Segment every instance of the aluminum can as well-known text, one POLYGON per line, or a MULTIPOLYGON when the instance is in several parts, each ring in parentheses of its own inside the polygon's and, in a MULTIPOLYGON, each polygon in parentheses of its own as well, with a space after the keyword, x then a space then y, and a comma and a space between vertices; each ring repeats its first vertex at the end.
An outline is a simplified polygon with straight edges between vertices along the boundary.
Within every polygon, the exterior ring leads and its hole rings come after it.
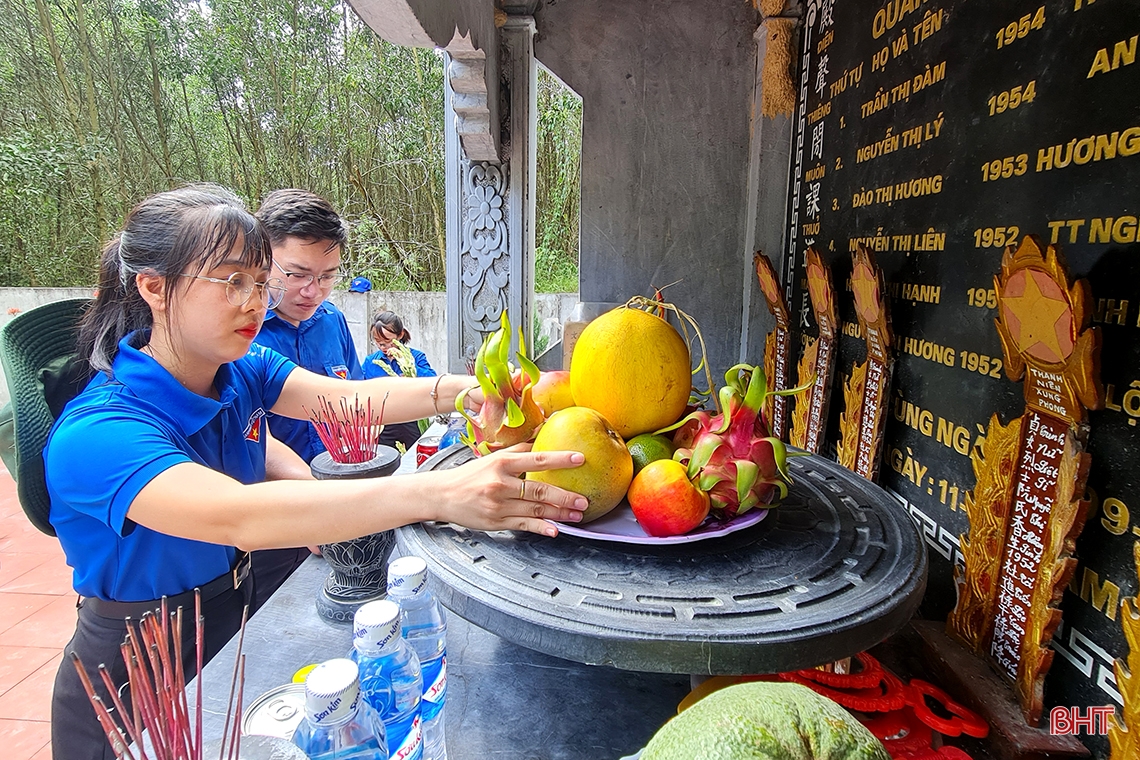
POLYGON ((305 715, 305 687, 303 683, 289 683, 274 688, 259 696, 246 710, 242 720, 242 734, 247 735, 273 736, 291 741, 295 730, 305 715))
POLYGON ((441 436, 434 435, 432 436, 424 436, 416 443, 416 463, 417 467, 423 464, 427 459, 438 451, 441 436))

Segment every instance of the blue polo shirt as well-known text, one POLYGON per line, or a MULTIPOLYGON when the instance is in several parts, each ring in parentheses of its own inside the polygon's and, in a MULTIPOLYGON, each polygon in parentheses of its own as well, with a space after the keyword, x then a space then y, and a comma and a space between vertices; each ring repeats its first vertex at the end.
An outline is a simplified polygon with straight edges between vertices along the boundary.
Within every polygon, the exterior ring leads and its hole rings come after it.
MULTIPOLYGON (((254 344, 269 348, 309 371, 331 377, 360 380, 363 376, 352 338, 344 314, 335 306, 326 300, 317 309, 313 316, 295 327, 272 311, 268 313, 254 344)), ((325 449, 313 426, 307 421, 271 415, 269 425, 273 436, 286 444, 308 463, 325 449)))
POLYGON ((121 602, 146 601, 191 590, 229 571, 235 559, 235 548, 165 535, 130 521, 126 515, 135 497, 155 476, 178 463, 194 462, 223 473, 245 484, 264 481, 266 444, 262 432, 267 411, 276 401, 287 377, 296 365, 274 352, 256 347, 239 360, 220 366, 214 382, 219 401, 190 392, 152 358, 136 349, 145 334, 133 333, 122 340, 112 365, 113 377, 100 373, 67 405, 51 431, 44 453, 46 481, 51 501, 50 517, 73 573, 74 588, 80 595, 121 602))
MULTIPOLYGON (((362 363, 364 378, 368 379, 391 376, 403 377, 402 370, 396 360, 388 357, 383 351, 377 351, 367 356, 362 363), (391 369, 391 373, 384 371, 384 365, 391 369)), ((417 349, 409 348, 415 361, 416 377, 434 377, 438 374, 430 365, 425 354, 417 349)))

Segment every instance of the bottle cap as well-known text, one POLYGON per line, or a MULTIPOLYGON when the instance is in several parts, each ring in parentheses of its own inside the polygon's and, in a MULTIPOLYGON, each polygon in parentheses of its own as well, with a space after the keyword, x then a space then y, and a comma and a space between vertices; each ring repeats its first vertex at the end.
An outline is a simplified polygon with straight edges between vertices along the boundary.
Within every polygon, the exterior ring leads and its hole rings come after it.
POLYGON ((400 637, 400 607, 388 599, 366 603, 355 612, 353 631, 355 648, 370 652, 383 651, 393 647, 400 637))
POLYGON ((313 725, 324 726, 341 723, 350 718, 356 713, 360 697, 359 674, 357 664, 347 658, 337 658, 320 664, 310 672, 305 681, 305 706, 306 716, 313 725))
POLYGON ((387 591, 389 595, 399 598, 405 598, 417 596, 426 589, 427 573, 426 563, 422 558, 413 556, 406 556, 393 560, 388 566, 388 582, 387 591))

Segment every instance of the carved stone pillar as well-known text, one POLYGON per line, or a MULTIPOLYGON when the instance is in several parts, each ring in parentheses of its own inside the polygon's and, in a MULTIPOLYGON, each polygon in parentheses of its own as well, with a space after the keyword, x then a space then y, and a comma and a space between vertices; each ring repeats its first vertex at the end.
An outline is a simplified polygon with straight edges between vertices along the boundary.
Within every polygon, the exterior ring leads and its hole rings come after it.
MULTIPOLYGON (((460 128, 466 101, 464 89, 470 81, 478 81, 482 72, 472 72, 469 59, 461 61, 449 53, 445 59, 445 132, 448 371, 464 372, 486 334, 497 328, 504 308, 513 326, 523 328, 527 343, 531 346, 534 269, 535 172, 536 154, 537 68, 533 52, 534 20, 529 16, 508 16, 500 30, 499 64, 500 120, 500 160, 471 160, 460 128)), ((517 349, 517 337, 512 337, 512 347, 517 349)))

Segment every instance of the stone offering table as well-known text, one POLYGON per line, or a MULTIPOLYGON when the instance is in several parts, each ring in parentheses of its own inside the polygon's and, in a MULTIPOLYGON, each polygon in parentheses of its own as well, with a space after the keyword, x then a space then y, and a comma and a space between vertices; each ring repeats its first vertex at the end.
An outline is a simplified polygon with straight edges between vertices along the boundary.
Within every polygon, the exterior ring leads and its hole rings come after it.
MULTIPOLYGON (((889 636, 909 620, 924 590, 927 564, 924 546, 910 519, 885 492, 821 457, 792 459, 794 486, 787 501, 756 526, 719 539, 664 548, 602 543, 563 535, 555 539, 508 532, 483 534, 439 523, 401 528, 399 552, 424 556, 432 574, 429 584, 449 609, 446 734, 450 760, 474 760, 492 756, 506 760, 614 760, 637 751, 674 712, 690 689, 690 674, 761 673, 810 666, 859 652, 889 636)), ((286 682, 303 666, 347 653, 351 631, 319 619, 314 600, 328 570, 325 561, 313 556, 293 575, 247 625, 245 707, 266 691, 286 682)), ((237 637, 204 669, 205 737, 221 737, 237 637)), ((438 453, 425 467, 462 460, 461 448, 438 453)), ((397 475, 414 469, 414 452, 406 457, 397 475)), ((197 679, 187 689, 192 706, 197 679)))
MULTIPOLYGON (((849 656, 883 641, 912 618, 926 586, 927 558, 924 543, 903 507, 881 489, 821 456, 789 459, 794 484, 787 499, 757 525, 727 536, 688 544, 646 546, 561 536, 555 538, 512 532, 480 533, 445 524, 420 524, 399 530, 400 551, 424 557, 431 573, 431 586, 446 607, 478 626, 524 647, 572 661, 638 671, 700 675, 767 673, 810 667, 849 656)), ((424 469, 455 467, 472 456, 459 445, 438 453, 422 465, 424 469)))

